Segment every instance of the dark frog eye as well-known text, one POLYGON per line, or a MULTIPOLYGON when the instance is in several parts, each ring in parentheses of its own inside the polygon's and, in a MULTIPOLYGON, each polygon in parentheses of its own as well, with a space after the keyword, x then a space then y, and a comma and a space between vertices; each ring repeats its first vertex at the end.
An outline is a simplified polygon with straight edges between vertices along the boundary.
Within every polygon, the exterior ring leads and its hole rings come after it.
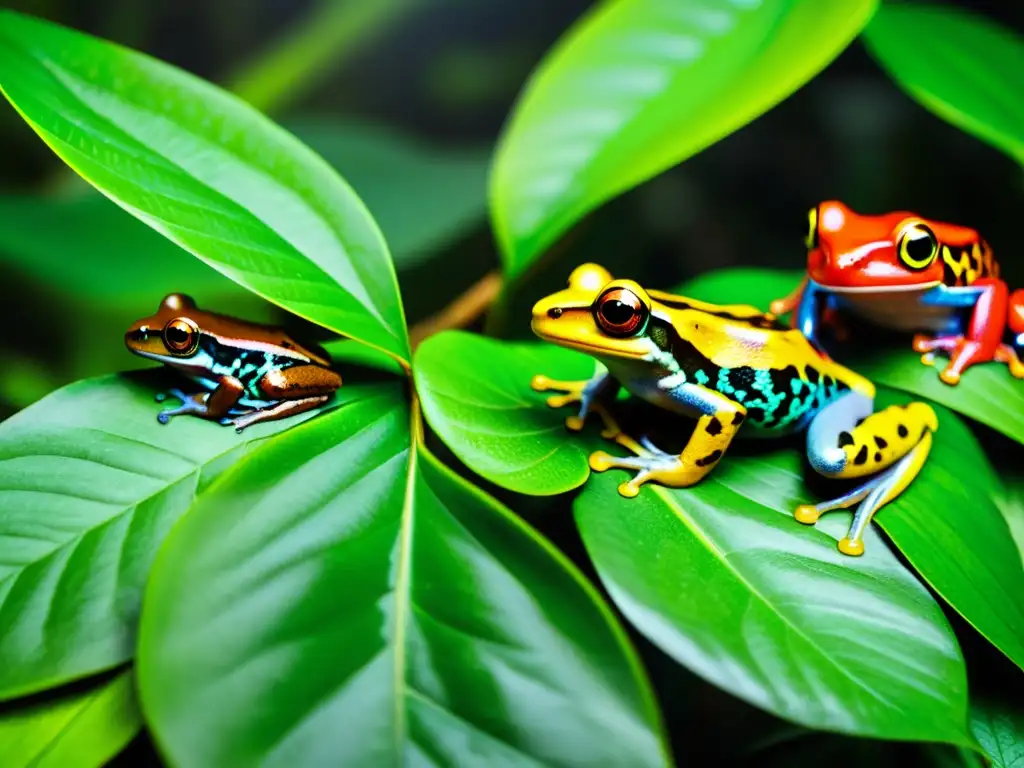
POLYGON ((186 318, 175 318, 166 324, 163 331, 164 340, 167 347, 173 352, 181 354, 189 354, 197 349, 199 338, 199 331, 197 325, 192 321, 186 318))
POLYGON ((938 253, 939 247, 938 241, 932 230, 922 223, 917 222, 906 225, 900 234, 898 242, 898 252, 900 260, 911 270, 923 270, 933 263, 938 253))
POLYGON ((622 337, 631 335, 640 331, 646 322, 648 315, 648 309, 637 295, 627 289, 621 288, 613 288, 601 295, 596 303, 595 312, 597 322, 600 328, 609 335, 622 337))

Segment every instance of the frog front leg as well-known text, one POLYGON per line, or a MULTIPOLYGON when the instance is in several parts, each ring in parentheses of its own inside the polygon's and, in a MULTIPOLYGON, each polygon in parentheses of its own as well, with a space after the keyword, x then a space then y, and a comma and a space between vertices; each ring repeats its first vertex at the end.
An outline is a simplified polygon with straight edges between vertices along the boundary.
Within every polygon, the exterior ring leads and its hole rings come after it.
POLYGON ((601 472, 614 468, 637 470, 637 474, 630 480, 621 484, 618 489, 621 495, 630 498, 637 496, 642 485, 648 482, 655 482, 668 487, 687 487, 695 484, 711 471, 724 454, 744 419, 747 411, 742 405, 715 391, 693 383, 686 383, 675 388, 669 393, 679 412, 700 414, 695 428, 683 451, 677 456, 661 451, 645 439, 641 439, 642 448, 625 436, 619 436, 618 441, 638 454, 634 457, 620 458, 599 450, 590 456, 589 464, 594 471, 601 472))
MULTIPOLYGON (((161 424, 167 424, 172 417, 187 414, 194 415, 207 419, 224 421, 235 408, 245 392, 244 385, 234 376, 224 376, 219 380, 216 388, 211 392, 205 392, 189 395, 177 389, 170 390, 170 394, 182 402, 178 408, 162 410, 156 417, 161 424)), ((164 396, 157 396, 158 402, 163 401, 164 396)))
POLYGON ((921 300, 924 305, 954 308, 970 308, 971 315, 966 333, 936 336, 916 335, 913 341, 914 350, 923 354, 922 363, 933 365, 935 352, 942 352, 948 355, 950 361, 940 375, 941 381, 952 386, 958 384, 964 371, 972 365, 993 360, 1006 363, 1012 375, 1024 379, 1024 368, 1011 346, 1003 343, 1009 307, 1009 291, 1004 281, 994 278, 980 278, 969 287, 951 288, 940 286, 925 294, 921 300))
MULTIPOLYGON (((591 410, 597 410, 604 422, 606 433, 614 431, 603 410, 594 407, 600 403, 610 402, 616 395, 620 387, 620 383, 605 370, 597 373, 590 380, 574 381, 555 381, 543 375, 535 375, 531 381, 531 387, 536 391, 558 391, 566 394, 554 395, 547 398, 548 407, 557 408, 574 403, 581 403, 577 415, 566 417, 566 427, 573 431, 581 431, 591 410)), ((608 438, 613 434, 606 434, 608 438)))
POLYGON ((937 429, 936 415, 929 405, 917 402, 902 406, 893 406, 875 413, 873 398, 866 393, 851 391, 821 410, 812 421, 808 431, 807 453, 812 467, 825 477, 849 479, 874 475, 870 480, 840 497, 815 505, 802 505, 795 510, 795 518, 803 524, 814 524, 825 512, 849 508, 859 504, 846 537, 837 546, 844 554, 855 556, 864 554, 863 535, 874 514, 883 506, 900 495, 919 472, 930 450, 933 432, 937 429))
POLYGON ((238 433, 254 424, 289 417, 315 408, 327 402, 342 383, 341 377, 332 370, 314 365, 299 365, 284 369, 271 370, 260 379, 259 388, 270 400, 268 406, 245 413, 230 421, 238 433))

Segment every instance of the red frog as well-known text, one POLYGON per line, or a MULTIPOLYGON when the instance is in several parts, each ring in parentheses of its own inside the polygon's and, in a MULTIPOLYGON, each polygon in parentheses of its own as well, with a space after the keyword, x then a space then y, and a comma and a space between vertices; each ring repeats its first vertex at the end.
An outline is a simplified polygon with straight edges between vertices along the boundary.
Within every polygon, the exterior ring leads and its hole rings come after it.
POLYGON ((778 315, 796 310, 793 323, 807 338, 819 343, 819 325, 835 326, 839 312, 860 317, 890 329, 919 332, 912 343, 924 363, 933 366, 935 353, 944 353, 950 360, 939 376, 945 384, 956 385, 967 367, 992 360, 1005 363, 1014 377, 1024 378, 1024 366, 1017 352, 1024 349, 1024 289, 1010 293, 1006 283, 999 278, 999 267, 988 244, 974 229, 929 220, 905 211, 878 215, 860 215, 838 201, 826 201, 810 211, 806 241, 808 252, 807 276, 791 295, 773 302, 770 310, 778 315))

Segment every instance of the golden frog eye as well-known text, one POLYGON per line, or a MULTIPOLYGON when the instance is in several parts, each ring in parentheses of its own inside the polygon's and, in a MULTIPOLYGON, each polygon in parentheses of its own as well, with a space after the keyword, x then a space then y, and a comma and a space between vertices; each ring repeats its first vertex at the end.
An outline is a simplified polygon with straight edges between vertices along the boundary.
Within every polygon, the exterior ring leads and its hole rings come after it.
POLYGON ((199 339, 199 330, 197 325, 192 321, 186 318, 175 318, 167 323, 162 331, 166 347, 173 352, 181 354, 190 354, 198 347, 199 339))
POLYGON ((898 245, 898 255, 903 264, 912 270, 923 270, 933 263, 939 251, 939 244, 937 238, 930 228, 919 221, 906 225, 899 236, 898 245))
POLYGON ((818 246, 818 210, 816 206, 808 211, 808 224, 804 242, 807 249, 812 250, 818 246))
POLYGON ((648 310, 640 298, 631 291, 623 288, 613 288, 601 295, 597 300, 595 314, 598 325, 606 333, 612 336, 623 337, 631 335, 641 330, 648 317, 648 310))

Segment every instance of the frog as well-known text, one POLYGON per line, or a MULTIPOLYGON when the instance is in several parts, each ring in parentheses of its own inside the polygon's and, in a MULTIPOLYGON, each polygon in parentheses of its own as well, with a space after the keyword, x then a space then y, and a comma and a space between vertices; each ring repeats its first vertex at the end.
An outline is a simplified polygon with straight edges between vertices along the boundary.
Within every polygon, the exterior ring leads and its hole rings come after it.
MULTIPOLYGON (((323 349, 298 343, 281 329, 199 309, 194 299, 183 293, 172 293, 163 298, 155 314, 134 322, 125 333, 125 343, 129 351, 141 357, 161 362, 180 373, 202 388, 200 393, 187 394, 180 389, 171 389, 169 394, 180 401, 180 407, 161 410, 156 417, 161 424, 167 424, 174 416, 191 415, 233 427, 239 433, 251 425, 296 415, 325 404, 342 384, 341 376, 330 367, 331 361, 323 349)), ((167 393, 157 395, 157 401, 166 401, 167 393)))
POLYGON ((537 392, 552 392, 546 404, 557 408, 578 403, 580 408, 565 421, 569 430, 580 431, 591 412, 605 420, 604 434, 635 454, 621 458, 599 450, 588 457, 593 472, 622 469, 636 473, 617 487, 622 497, 635 498, 646 482, 679 489, 695 485, 717 466, 736 436, 770 438, 806 433, 806 454, 812 470, 827 478, 858 481, 855 488, 819 504, 801 504, 793 511, 797 522, 810 525, 832 510, 856 508, 847 533, 837 544, 843 555, 858 556, 864 553, 864 534, 875 512, 902 494, 926 462, 939 421, 933 409, 923 401, 875 409, 875 386, 866 378, 834 361, 800 332, 752 306, 711 304, 657 290, 646 290, 633 280, 615 278, 600 265, 587 263, 571 272, 567 287, 538 301, 532 308, 531 330, 542 340, 590 355, 597 361, 595 376, 583 381, 555 381, 540 372, 530 383, 537 392), (608 415, 623 387, 630 395, 669 412, 697 420, 692 432, 679 455, 660 450, 646 435, 635 439, 623 433, 608 415))
POLYGON ((1004 363, 1015 378, 1024 378, 1024 290, 1009 291, 991 247, 973 228, 931 220, 905 210, 870 216, 858 213, 838 200, 828 200, 809 210, 805 240, 807 265, 805 277, 790 295, 772 302, 769 310, 779 317, 795 310, 793 325, 818 344, 825 344, 823 329, 831 330, 836 341, 849 337, 852 331, 842 318, 864 319, 887 330, 914 332, 912 346, 926 365, 935 366, 937 354, 949 357, 938 378, 947 385, 957 386, 968 368, 989 361, 1004 363))

